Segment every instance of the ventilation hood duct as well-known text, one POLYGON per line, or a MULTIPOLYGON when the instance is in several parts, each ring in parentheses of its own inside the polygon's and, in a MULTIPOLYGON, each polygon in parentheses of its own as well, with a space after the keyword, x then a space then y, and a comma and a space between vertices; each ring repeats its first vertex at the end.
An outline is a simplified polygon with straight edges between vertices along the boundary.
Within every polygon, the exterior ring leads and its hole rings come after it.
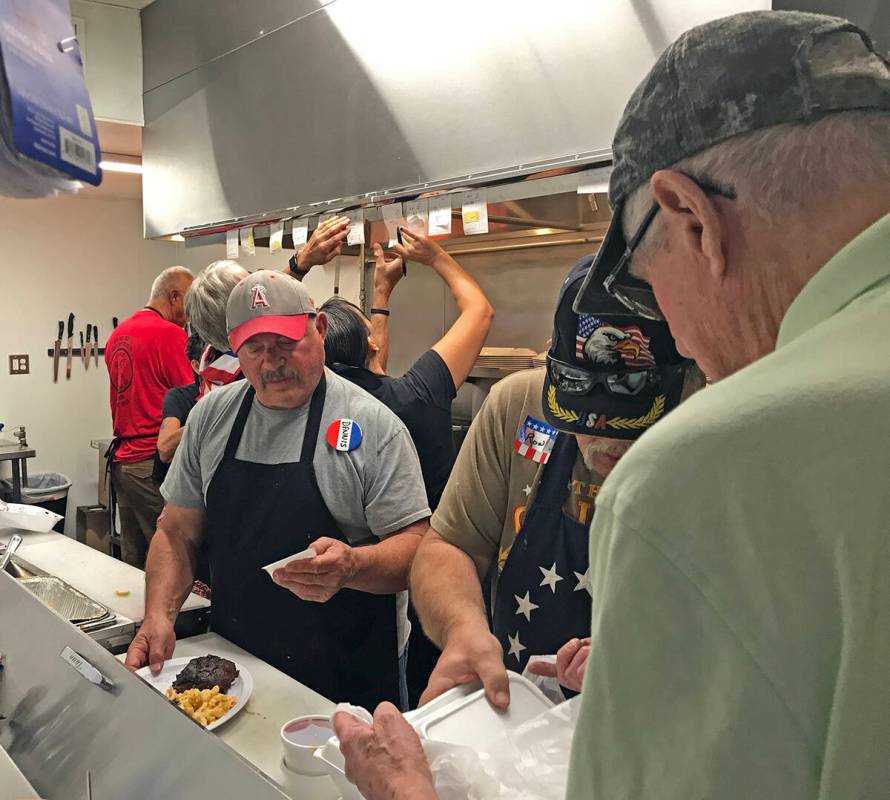
POLYGON ((612 135, 628 96, 667 44, 688 27, 737 11, 770 7, 768 0, 575 0, 484 0, 474 3, 395 0, 253 0, 248 11, 238 0, 157 0, 143 11, 144 91, 143 201, 146 237, 196 233, 231 224, 302 215, 415 195, 426 191, 501 182, 541 172, 609 161, 612 135))

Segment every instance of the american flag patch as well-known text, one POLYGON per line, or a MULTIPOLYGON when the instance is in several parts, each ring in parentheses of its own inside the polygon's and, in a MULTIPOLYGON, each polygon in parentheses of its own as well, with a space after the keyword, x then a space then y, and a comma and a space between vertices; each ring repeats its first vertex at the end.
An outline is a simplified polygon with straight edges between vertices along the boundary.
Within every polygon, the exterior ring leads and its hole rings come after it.
POLYGON ((579 314, 578 319, 576 339, 576 359, 580 362, 588 361, 602 365, 618 365, 633 369, 651 369, 657 365, 650 348, 651 339, 643 334, 639 327, 634 325, 621 327, 612 325, 593 315, 579 314))
POLYGON ((200 398, 214 389, 229 384, 239 377, 241 373, 239 360, 237 356, 231 353, 225 353, 218 355, 212 362, 208 359, 215 352, 209 344, 203 352, 199 366, 199 374, 201 381, 199 396, 200 398))
POLYGON ((548 424, 527 416, 524 423, 520 426, 513 447, 514 451, 525 458, 541 464, 546 464, 553 447, 558 431, 548 424))

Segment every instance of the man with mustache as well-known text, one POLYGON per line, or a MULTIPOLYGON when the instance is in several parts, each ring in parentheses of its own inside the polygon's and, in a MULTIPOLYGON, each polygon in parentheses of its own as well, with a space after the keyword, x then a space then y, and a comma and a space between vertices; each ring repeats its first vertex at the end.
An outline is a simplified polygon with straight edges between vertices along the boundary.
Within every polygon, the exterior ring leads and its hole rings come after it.
POLYGON ((325 314, 317 312, 305 286, 286 274, 262 270, 245 277, 229 294, 227 309, 228 340, 246 379, 213 390, 194 408, 162 489, 166 502, 147 560, 145 621, 127 653, 127 667, 138 668, 148 663, 155 672, 174 651, 173 621, 192 583, 195 554, 206 536, 213 584, 212 628, 216 632, 332 700, 356 702, 372 707, 384 699, 405 706, 404 658, 407 629, 405 592, 409 565, 427 525, 429 510, 416 452, 404 425, 382 404, 324 367, 325 314), (313 551, 274 570, 270 579, 263 567, 309 549, 313 551))
MULTIPOLYGON (((573 267, 560 292, 547 368, 517 373, 496 384, 470 430, 412 569, 411 589, 425 632, 444 649, 421 700, 422 704, 457 684, 482 679, 491 703, 504 708, 510 703, 506 669, 522 672, 531 656, 560 652, 558 679, 568 689, 577 691, 587 652, 585 639, 590 633, 588 531, 600 485, 631 443, 679 402, 691 362, 678 355, 666 324, 640 319, 604 293, 596 314, 576 315, 571 305, 593 259, 588 256, 573 267)), ((557 669, 538 662, 531 669, 544 675, 557 669)))

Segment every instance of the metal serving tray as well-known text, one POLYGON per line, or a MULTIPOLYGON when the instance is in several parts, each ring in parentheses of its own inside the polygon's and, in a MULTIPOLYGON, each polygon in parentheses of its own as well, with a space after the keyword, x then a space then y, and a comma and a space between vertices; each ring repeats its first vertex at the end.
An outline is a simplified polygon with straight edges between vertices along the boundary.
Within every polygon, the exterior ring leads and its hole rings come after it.
POLYGON ((97 621, 110 616, 109 610, 103 605, 93 600, 57 577, 51 576, 21 578, 19 582, 33 594, 57 613, 75 625, 80 625, 97 621))

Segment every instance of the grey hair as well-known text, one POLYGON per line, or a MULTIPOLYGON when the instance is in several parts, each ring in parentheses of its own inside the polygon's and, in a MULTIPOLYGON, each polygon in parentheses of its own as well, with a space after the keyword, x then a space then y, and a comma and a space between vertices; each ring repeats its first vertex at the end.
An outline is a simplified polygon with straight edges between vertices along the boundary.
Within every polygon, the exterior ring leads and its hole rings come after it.
MULTIPOLYGON (((738 198, 735 203, 766 225, 774 225, 798 210, 808 208, 813 199, 835 192, 838 188, 873 185, 877 182, 890 183, 890 112, 861 110, 832 113, 814 122, 784 124, 737 136, 674 164, 668 168, 711 183, 734 188, 738 198)), ((647 182, 630 194, 622 210, 622 227, 628 240, 638 228, 654 201, 647 182)), ((637 263, 645 263, 661 244, 663 232, 657 216, 635 253, 637 263)))
POLYGON ((184 276, 194 277, 192 272, 187 268, 180 266, 174 266, 166 269, 157 276, 152 285, 150 293, 150 300, 160 299, 162 298, 166 299, 170 291, 176 289, 178 284, 184 276))
POLYGON ((230 260, 220 260, 211 263, 196 277, 185 299, 185 311, 190 324, 202 337, 218 351, 225 352, 230 349, 226 319, 226 307, 230 293, 239 282, 250 273, 237 262, 230 260))

